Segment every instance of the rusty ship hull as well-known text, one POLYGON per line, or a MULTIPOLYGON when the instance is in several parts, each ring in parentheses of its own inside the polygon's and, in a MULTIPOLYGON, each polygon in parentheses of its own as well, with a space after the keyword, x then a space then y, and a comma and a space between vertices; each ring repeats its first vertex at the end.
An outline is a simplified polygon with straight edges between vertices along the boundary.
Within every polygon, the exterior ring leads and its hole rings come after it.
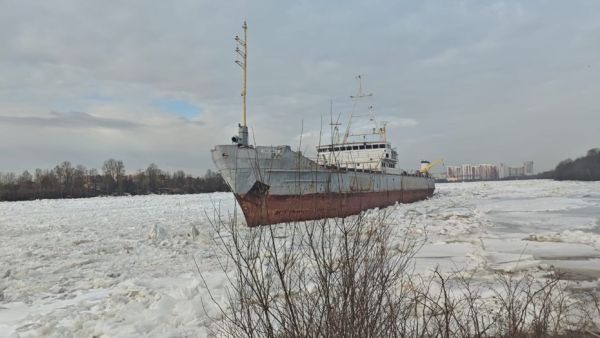
POLYGON ((285 146, 267 146, 247 147, 234 145, 219 145, 212 149, 212 158, 218 170, 234 194, 244 214, 247 225, 251 227, 286 222, 300 221, 353 215, 367 209, 387 207, 396 203, 409 203, 425 199, 433 195, 435 184, 433 178, 421 175, 407 175, 393 169, 376 171, 352 169, 322 165, 285 146))

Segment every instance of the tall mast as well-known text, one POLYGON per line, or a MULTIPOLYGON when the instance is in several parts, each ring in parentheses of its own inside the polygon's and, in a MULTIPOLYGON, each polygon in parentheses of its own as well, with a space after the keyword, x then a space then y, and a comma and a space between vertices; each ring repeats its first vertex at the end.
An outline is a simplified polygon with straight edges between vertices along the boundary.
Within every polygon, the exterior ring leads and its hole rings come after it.
POLYGON ((236 49, 236 53, 241 57, 241 60, 236 60, 235 63, 239 65, 242 69, 243 73, 242 90, 241 94, 243 102, 242 111, 242 122, 239 128, 239 140, 238 144, 244 146, 248 146, 248 140, 247 119, 246 114, 247 106, 246 102, 247 90, 246 92, 247 84, 247 24, 245 20, 242 25, 243 33, 243 39, 236 35, 235 39, 237 43, 236 49))
POLYGON ((359 99, 372 96, 374 94, 370 93, 365 93, 363 92, 362 81, 362 74, 360 74, 355 78, 358 79, 359 85, 357 92, 356 96, 355 94, 349 97, 354 100, 353 109, 353 110, 350 114, 350 115, 347 127, 342 143, 346 143, 349 137, 352 120, 353 114, 354 109, 358 100, 359 99))

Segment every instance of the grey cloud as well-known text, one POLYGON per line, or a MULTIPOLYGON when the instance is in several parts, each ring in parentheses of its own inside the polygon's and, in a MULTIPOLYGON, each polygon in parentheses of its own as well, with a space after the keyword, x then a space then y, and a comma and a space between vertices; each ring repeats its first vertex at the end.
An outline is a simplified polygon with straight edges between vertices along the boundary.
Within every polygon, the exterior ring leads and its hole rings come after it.
POLYGON ((125 120, 110 118, 99 117, 81 112, 51 112, 49 116, 6 116, 0 115, 0 123, 25 126, 36 127, 74 128, 96 128, 119 129, 130 129, 143 126, 142 124, 125 120))
MULTIPOLYGON (((209 149, 213 144, 227 142, 239 122, 241 73, 233 61, 234 35, 239 33, 241 21, 246 17, 250 28, 248 120, 257 142, 265 144, 293 143, 303 124, 305 134, 318 135, 322 116, 329 117, 329 101, 334 100, 334 114, 346 119, 352 107, 348 98, 355 90, 354 75, 365 72, 367 90, 374 93, 373 104, 380 120, 390 121, 390 140, 399 148, 402 167, 412 167, 424 158, 445 158, 447 164, 466 162, 495 162, 518 163, 532 158, 538 169, 548 169, 565 157, 573 157, 598 144, 596 126, 600 124, 600 114, 595 114, 600 73, 600 25, 597 17, 600 3, 592 1, 558 2, 532 1, 348 1, 343 3, 319 1, 288 2, 269 0, 263 2, 183 0, 175 4, 157 1, 0 1, 0 111, 11 116, 0 116, 0 145, 18 152, 27 143, 44 145, 46 155, 54 148, 60 151, 60 159, 78 154, 81 142, 56 142, 67 127, 85 128, 92 135, 90 127, 132 131, 119 134, 119 146, 112 145, 110 138, 100 135, 88 140, 94 147, 85 150, 86 158, 122 155, 123 160, 139 158, 140 165, 164 159, 173 168, 198 168, 198 174, 211 167, 209 149), (201 121, 181 119, 152 111, 151 101, 165 97, 174 97, 203 107, 201 121), (99 103, 84 99, 95 93, 109 95, 115 101, 99 103), (70 113, 46 114, 50 110, 87 112, 73 117, 70 113), (20 135, 8 137, 10 129, 19 129, 20 135), (39 136, 38 127, 46 125, 44 137, 39 136), (560 138, 556 145, 546 140, 560 138)), ((31 163, 13 158, 7 167, 24 169, 31 163)))

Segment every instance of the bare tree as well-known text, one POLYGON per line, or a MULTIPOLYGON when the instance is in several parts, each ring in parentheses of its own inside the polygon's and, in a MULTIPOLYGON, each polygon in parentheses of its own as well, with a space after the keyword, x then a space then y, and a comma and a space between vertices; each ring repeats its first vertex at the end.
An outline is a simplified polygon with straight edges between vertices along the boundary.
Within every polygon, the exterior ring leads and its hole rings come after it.
POLYGON ((15 174, 11 172, 9 172, 4 174, 0 173, 0 182, 3 184, 14 184, 17 182, 17 178, 15 174))
POLYGON ((33 176, 29 173, 30 172, 26 170, 19 176, 18 181, 18 183, 21 184, 26 184, 32 182, 33 182, 33 176))
POLYGON ((112 158, 104 161, 102 168, 104 174, 105 180, 105 188, 108 193, 112 193, 115 192, 116 188, 120 186, 121 180, 125 173, 125 167, 122 161, 113 159, 112 158))
POLYGON ((410 307, 404 305, 408 300, 405 288, 409 285, 409 263, 420 242, 403 237, 390 248, 390 240, 393 236, 384 211, 367 218, 362 215, 352 218, 293 223, 282 226, 268 226, 242 231, 234 224, 220 221, 215 222, 218 243, 235 268, 235 274, 230 276, 228 311, 223 308, 223 316, 228 319, 218 325, 218 331, 228 336, 243 337, 318 337, 395 337, 402 331, 402 322, 411 315, 410 307))
POLYGON ((152 163, 147 167, 147 168, 145 172, 147 178, 148 184, 147 184, 149 191, 150 192, 157 193, 159 190, 159 176, 161 175, 161 171, 156 164, 152 163))
POLYGON ((121 177, 125 175, 125 167, 122 161, 120 160, 116 160, 111 158, 103 162, 102 170, 105 176, 111 177, 115 183, 121 177))

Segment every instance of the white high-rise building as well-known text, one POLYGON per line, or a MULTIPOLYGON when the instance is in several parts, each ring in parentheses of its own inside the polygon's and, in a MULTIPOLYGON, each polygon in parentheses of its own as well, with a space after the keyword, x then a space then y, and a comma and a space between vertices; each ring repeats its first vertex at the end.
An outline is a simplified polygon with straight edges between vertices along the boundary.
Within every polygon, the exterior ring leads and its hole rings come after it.
POLYGON ((533 170, 533 166, 534 162, 532 161, 528 161, 524 162, 524 174, 527 176, 533 175, 534 174, 533 170))
POLYGON ((522 166, 514 167, 508 166, 503 163, 499 165, 487 164, 478 164, 474 165, 468 164, 463 164, 459 166, 447 166, 446 176, 449 181, 464 181, 487 180, 492 180, 510 178, 516 178, 534 175, 533 170, 533 161, 526 161, 522 166))

